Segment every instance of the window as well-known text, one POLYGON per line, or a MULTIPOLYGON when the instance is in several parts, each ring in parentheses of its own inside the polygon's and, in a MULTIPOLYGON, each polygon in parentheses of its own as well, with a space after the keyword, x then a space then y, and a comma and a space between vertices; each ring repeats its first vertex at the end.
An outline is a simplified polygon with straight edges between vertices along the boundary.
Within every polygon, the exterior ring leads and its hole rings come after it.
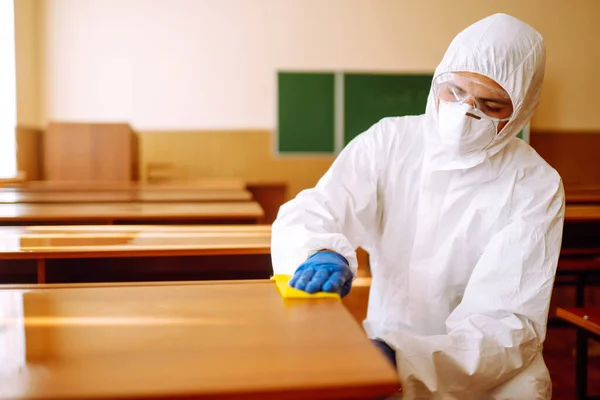
POLYGON ((0 178, 11 178, 16 176, 16 138, 15 134, 16 124, 16 86, 15 53, 14 0, 1 0, 0 3, 0 178))

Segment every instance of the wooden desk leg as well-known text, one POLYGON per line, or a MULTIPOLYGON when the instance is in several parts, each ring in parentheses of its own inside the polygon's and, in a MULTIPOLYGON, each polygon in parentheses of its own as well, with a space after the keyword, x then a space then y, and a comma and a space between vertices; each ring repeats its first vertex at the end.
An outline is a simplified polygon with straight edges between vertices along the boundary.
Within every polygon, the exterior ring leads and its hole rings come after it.
POLYGON ((583 272, 577 277, 576 290, 576 307, 584 307, 585 301, 586 276, 583 272))
POLYGON ((40 283, 46 283, 46 275, 45 260, 43 259, 38 259, 37 262, 37 282, 40 283))
POLYGON ((587 400, 587 378, 588 370, 587 372, 588 362, 588 338, 585 330, 577 327, 576 352, 576 400, 587 400))

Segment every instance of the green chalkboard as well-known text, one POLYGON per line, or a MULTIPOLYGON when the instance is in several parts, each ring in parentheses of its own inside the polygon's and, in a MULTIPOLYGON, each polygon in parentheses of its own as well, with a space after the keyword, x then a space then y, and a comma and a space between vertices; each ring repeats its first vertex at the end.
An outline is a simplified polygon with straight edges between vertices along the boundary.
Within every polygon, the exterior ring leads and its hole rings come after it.
POLYGON ((334 73, 318 73, 278 72, 278 151, 282 153, 289 152, 293 153, 298 152, 310 153, 315 152, 322 152, 333 153, 334 146, 334 73))
POLYGON ((433 74, 382 74, 351 73, 344 75, 344 140, 346 144, 356 136, 367 129, 382 118, 386 117, 423 114, 425 111, 427 99, 430 90, 433 74))
POLYGON ((518 133, 517 137, 523 140, 528 143, 529 143, 530 131, 530 123, 528 122, 522 130, 518 133))

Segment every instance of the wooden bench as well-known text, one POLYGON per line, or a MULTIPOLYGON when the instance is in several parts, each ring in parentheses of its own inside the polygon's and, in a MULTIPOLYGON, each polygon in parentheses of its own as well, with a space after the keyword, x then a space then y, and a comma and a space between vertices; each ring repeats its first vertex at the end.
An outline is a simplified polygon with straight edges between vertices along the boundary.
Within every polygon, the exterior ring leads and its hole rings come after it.
POLYGON ((104 203, 161 202, 219 202, 248 201, 252 200, 252 195, 248 190, 234 189, 209 189, 187 190, 165 190, 143 189, 129 191, 125 190, 111 191, 107 190, 89 191, 22 191, 18 189, 5 189, 0 191, 0 204, 31 203, 104 203))
POLYGON ((234 279, 269 278, 272 274, 270 258, 270 226, 256 225, 236 226, 232 225, 210 226, 138 226, 61 226, 12 227, 0 229, 0 282, 78 282, 159 280, 204 279, 234 279))
POLYGON ((362 399, 385 398, 398 392, 399 383, 396 371, 370 342, 339 301, 333 299, 283 300, 271 281, 256 281, 178 285, 162 285, 129 287, 29 289, 25 290, 0 290, 5 321, 3 335, 10 341, 0 380, 0 397, 25 400, 47 398, 147 398, 250 399, 271 400, 284 398, 303 399, 362 399))
POLYGON ((202 202, 200 203, 130 203, 102 204, 90 203, 60 204, 0 204, 0 225, 13 225, 68 224, 225 224, 238 224, 257 223, 264 213, 257 202, 202 202))
POLYGON ((588 340, 593 339, 600 342, 600 307, 572 308, 562 308, 558 307, 556 316, 571 324, 577 328, 576 357, 576 400, 583 400, 600 399, 600 395, 591 397, 587 395, 588 355, 588 340))

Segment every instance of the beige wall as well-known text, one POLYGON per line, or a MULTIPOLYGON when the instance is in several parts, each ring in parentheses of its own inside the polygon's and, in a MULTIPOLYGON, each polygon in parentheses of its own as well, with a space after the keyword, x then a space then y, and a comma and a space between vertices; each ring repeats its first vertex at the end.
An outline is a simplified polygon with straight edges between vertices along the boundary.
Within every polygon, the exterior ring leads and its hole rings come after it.
MULTIPOLYGON (((275 125, 275 70, 280 69, 327 69, 429 71, 434 69, 452 37, 465 26, 486 15, 500 11, 512 14, 530 23, 544 34, 548 49, 547 79, 541 107, 533 122, 534 128, 599 130, 600 121, 596 116, 595 104, 600 85, 597 67, 600 63, 600 2, 596 0, 506 0, 501 2, 456 0, 411 1, 405 0, 39 0, 40 16, 37 29, 42 29, 37 56, 45 60, 45 67, 39 73, 42 105, 37 116, 35 107, 23 113, 24 120, 130 121, 135 129, 273 129, 275 125)), ((36 49, 25 40, 25 47, 36 49)), ((28 22, 19 17, 19 25, 28 22)), ((29 6, 19 7, 24 13, 29 6)), ((31 0, 15 0, 29 4, 31 0)))
POLYGON ((17 121, 20 126, 33 127, 40 127, 42 123, 41 102, 40 91, 41 87, 40 82, 41 73, 40 64, 40 25, 38 20, 40 4, 39 0, 15 0, 15 40, 17 91, 17 121))

